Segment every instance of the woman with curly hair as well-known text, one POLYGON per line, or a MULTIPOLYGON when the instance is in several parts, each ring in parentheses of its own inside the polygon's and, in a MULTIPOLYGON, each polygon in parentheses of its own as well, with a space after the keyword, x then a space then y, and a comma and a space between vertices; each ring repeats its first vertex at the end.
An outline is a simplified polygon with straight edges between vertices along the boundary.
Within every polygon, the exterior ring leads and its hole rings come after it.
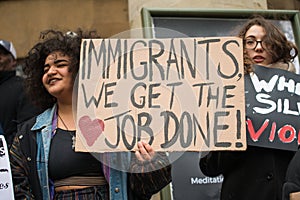
POLYGON ((298 49, 296 45, 290 41, 288 41, 285 35, 272 23, 261 16, 257 15, 250 20, 244 26, 239 32, 238 36, 244 40, 244 59, 245 73, 248 73, 252 71, 252 65, 260 65, 272 68, 277 68, 293 72, 295 73, 295 67, 292 62, 298 55, 298 49), (256 32, 260 30, 263 35, 263 40, 259 41, 253 36, 245 37, 249 29, 254 29, 256 32), (258 54, 256 50, 257 45, 262 47, 258 49, 258 54), (258 28, 258 30, 255 29, 258 28))
POLYGON ((145 163, 149 163, 154 166, 153 171, 146 173, 132 173, 110 168, 100 162, 95 155, 85 152, 74 152, 74 139, 76 132, 72 103, 74 82, 79 68, 81 38, 95 38, 95 32, 84 33, 80 29, 77 33, 71 32, 63 33, 59 31, 49 30, 42 33, 42 41, 38 43, 30 50, 26 59, 24 70, 26 77, 27 89, 34 102, 45 111, 36 117, 27 121, 21 126, 10 150, 10 158, 13 177, 15 199, 95 199, 99 200, 116 199, 150 199, 152 194, 156 193, 171 181, 170 166, 167 159, 164 155, 156 153, 148 143, 138 142, 138 149, 130 160, 130 153, 115 155, 120 158, 119 162, 131 160, 131 168, 143 168, 145 163))
MULTIPOLYGON (((246 151, 238 152, 210 152, 200 160, 200 167, 203 173, 208 176, 217 176, 221 174, 224 176, 221 192, 221 200, 279 200, 282 198, 281 193, 283 183, 288 165, 295 152, 289 151, 252 146, 248 145, 246 151)), ((277 68, 293 72, 295 72, 295 68, 292 62, 298 53, 297 47, 287 39, 283 33, 273 24, 261 16, 254 16, 244 25, 238 36, 244 40, 244 58, 245 74, 255 70, 256 65, 272 68, 277 68)))

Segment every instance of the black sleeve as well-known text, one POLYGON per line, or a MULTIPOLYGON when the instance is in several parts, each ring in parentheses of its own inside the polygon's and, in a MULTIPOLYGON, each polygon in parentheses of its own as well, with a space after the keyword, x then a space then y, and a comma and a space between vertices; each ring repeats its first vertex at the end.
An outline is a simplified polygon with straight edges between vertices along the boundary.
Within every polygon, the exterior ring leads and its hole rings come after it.
POLYGON ((201 158, 199 164, 200 168, 204 175, 208 176, 213 177, 223 174, 224 174, 235 168, 237 164, 240 160, 243 154, 243 152, 228 151, 210 151, 205 157, 201 158))
POLYGON ((10 160, 12 175, 14 187, 14 192, 16 200, 17 199, 24 199, 28 200, 30 199, 34 199, 34 196, 32 192, 30 183, 29 182, 29 172, 30 170, 28 165, 26 159, 25 155, 22 153, 20 143, 19 137, 15 137, 12 145, 10 149, 10 160))
POLYGON ((150 161, 146 162, 139 162, 134 155, 133 158, 130 171, 128 180, 129 180, 130 189, 133 194, 131 199, 147 200, 151 198, 152 195, 158 192, 166 186, 171 182, 171 166, 167 157, 165 153, 159 151, 154 158, 150 161))
POLYGON ((291 199, 289 197, 290 193, 299 192, 300 190, 300 150, 298 150, 291 161, 288 167, 286 175, 286 179, 283 185, 283 188, 282 193, 283 197, 282 200, 287 200, 291 199))
POLYGON ((11 147, 9 152, 10 156, 10 162, 12 174, 14 189, 15 199, 42 199, 42 195, 39 181, 37 173, 36 162, 36 144, 35 133, 29 130, 35 122, 35 118, 31 118, 31 119, 23 123, 18 126, 18 131, 14 139, 11 147))

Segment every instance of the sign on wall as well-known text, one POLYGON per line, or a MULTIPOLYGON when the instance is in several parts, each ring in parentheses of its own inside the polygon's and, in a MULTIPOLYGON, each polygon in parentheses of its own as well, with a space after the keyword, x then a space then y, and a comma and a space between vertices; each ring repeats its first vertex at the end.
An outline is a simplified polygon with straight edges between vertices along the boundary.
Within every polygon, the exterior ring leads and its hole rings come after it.
MULTIPOLYGON (((223 182, 223 176, 221 175, 214 177, 209 177, 204 175, 201 170, 199 166, 199 160, 202 152, 184 152, 184 154, 179 157, 172 165, 172 189, 173 199, 177 199, 180 200, 184 199, 193 200, 219 200, 220 198, 221 187, 223 182)), ((169 155, 177 154, 173 152, 169 155)))
POLYGON ((83 151, 103 152, 116 151, 130 151, 136 149, 137 142, 141 140, 149 143, 156 151, 180 151, 185 150, 189 151, 212 150, 244 150, 246 146, 246 141, 244 117, 245 115, 242 40, 236 37, 215 37, 213 38, 179 38, 157 39, 87 39, 82 42, 80 67, 78 79, 77 119, 78 132, 76 143, 76 150, 83 151))
POLYGON ((3 135, 0 135, 0 195, 1 199, 9 200, 13 200, 14 198, 13 188, 11 171, 7 146, 5 139, 3 135))
POLYGON ((297 151, 300 140, 299 133, 300 135, 300 125, 299 121, 300 111, 300 76, 291 72, 279 69, 268 68, 256 65, 254 73, 245 76, 246 107, 247 137, 247 143, 250 145, 297 151))

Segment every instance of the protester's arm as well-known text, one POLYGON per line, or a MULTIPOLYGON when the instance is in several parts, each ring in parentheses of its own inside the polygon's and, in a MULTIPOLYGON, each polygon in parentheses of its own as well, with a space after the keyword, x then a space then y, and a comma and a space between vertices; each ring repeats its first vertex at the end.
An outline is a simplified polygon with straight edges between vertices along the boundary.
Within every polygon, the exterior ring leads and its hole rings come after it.
POLYGON ((203 174, 207 176, 214 177, 219 175, 223 173, 223 171, 221 165, 221 156, 222 156, 221 152, 209 152, 208 154, 200 159, 199 165, 201 170, 203 174))
POLYGON ((171 166, 168 158, 164 152, 154 152, 151 146, 145 143, 139 143, 139 149, 133 157, 131 164, 131 172, 129 175, 130 186, 133 191, 135 195, 139 197, 138 199, 150 199, 152 195, 158 192, 171 182, 171 166))
POLYGON ((282 200, 288 200, 290 199, 290 195, 291 193, 300 192, 300 152, 300 148, 295 154, 293 158, 290 162, 287 170, 286 173, 285 181, 284 181, 282 189, 282 200))
POLYGON ((27 164, 26 158, 23 154, 21 150, 20 144, 19 137, 15 137, 12 145, 10 149, 10 161, 13 180, 14 187, 15 199, 24 199, 28 200, 30 199, 34 199, 34 197, 32 193, 31 192, 31 188, 29 182, 28 175, 30 170, 28 165, 27 164))
POLYGON ((199 165, 201 170, 203 174, 207 176, 214 177, 225 173, 229 171, 230 170, 234 170, 234 169, 241 160, 241 157, 243 157, 243 152, 225 151, 211 151, 205 156, 200 159, 199 165))

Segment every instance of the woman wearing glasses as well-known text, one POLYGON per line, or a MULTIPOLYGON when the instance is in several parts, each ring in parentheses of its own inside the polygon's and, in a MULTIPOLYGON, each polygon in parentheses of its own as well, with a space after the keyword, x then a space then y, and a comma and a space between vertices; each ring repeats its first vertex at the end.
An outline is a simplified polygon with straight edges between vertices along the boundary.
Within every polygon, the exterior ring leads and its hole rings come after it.
MULTIPOLYGON (((200 167, 203 173, 208 176, 215 176, 223 174, 224 179, 221 191, 221 200, 280 200, 282 187, 284 180, 287 167, 294 154, 293 152, 267 148, 248 146, 246 151, 240 152, 211 152, 200 160, 200 167)), ((298 52, 297 48, 293 43, 289 42, 282 32, 270 22, 260 16, 253 16, 243 27, 239 33, 239 37, 243 38, 244 42, 244 59, 245 73, 251 72, 254 65, 259 65, 272 68, 278 68, 290 71, 295 72, 295 68, 291 61, 297 56, 298 52)))

